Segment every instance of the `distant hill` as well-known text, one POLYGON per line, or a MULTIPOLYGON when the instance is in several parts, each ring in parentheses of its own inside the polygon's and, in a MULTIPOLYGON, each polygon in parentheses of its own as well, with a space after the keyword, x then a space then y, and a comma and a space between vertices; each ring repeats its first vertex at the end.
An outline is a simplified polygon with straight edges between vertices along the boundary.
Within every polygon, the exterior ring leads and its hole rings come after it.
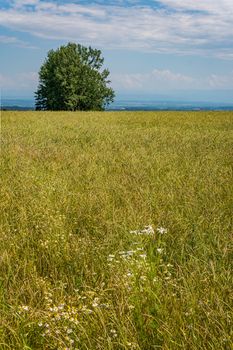
MULTIPOLYGON (((158 111, 162 110, 167 111, 173 110, 177 111, 181 110, 192 111, 199 111, 223 110, 221 111, 233 110, 233 104, 227 103, 222 103, 191 101, 190 102, 184 101, 168 101, 160 100, 162 101, 150 100, 137 100, 133 99, 127 100, 121 99, 123 100, 117 100, 108 107, 107 110, 112 111, 119 111, 123 110, 128 111, 158 111)), ((1 103, 1 110, 7 110, 30 111, 35 109, 34 100, 30 99, 3 99, 1 103)))
POLYGON ((4 111, 4 110, 7 111, 28 111, 26 110, 31 111, 35 109, 32 107, 21 106, 15 105, 9 106, 5 105, 7 106, 2 105, 0 109, 4 111))
POLYGON ((30 110, 34 110, 34 100, 32 99, 2 99, 1 102, 1 107, 0 105, 1 110, 24 110, 22 111, 30 110))

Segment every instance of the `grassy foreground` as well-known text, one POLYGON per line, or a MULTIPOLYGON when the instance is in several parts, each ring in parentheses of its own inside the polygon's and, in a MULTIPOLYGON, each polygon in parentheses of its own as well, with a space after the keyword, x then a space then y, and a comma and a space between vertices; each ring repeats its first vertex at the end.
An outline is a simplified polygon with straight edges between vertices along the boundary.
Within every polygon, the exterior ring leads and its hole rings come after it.
POLYGON ((232 159, 233 139, 233 112, 152 112, 76 113, 2 112, 1 120, 0 253, 0 350, 79 349, 141 349, 145 350, 210 349, 214 350, 231 349, 232 330, 231 311, 232 276, 231 272, 233 183, 232 159))

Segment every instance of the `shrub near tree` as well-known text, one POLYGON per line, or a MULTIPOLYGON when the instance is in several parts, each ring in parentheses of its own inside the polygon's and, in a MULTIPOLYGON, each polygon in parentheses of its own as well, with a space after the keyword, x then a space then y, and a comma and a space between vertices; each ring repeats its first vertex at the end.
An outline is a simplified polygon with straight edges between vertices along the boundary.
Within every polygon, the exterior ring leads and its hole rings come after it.
POLYGON ((109 103, 113 102, 115 94, 112 88, 109 87, 110 81, 108 80, 109 70, 103 68, 104 59, 100 50, 85 47, 79 44, 69 43, 65 46, 62 46, 56 50, 50 50, 45 61, 41 67, 39 73, 39 83, 38 88, 35 94, 36 104, 36 110, 63 110, 74 111, 79 110, 83 111, 94 110, 104 110, 109 103))

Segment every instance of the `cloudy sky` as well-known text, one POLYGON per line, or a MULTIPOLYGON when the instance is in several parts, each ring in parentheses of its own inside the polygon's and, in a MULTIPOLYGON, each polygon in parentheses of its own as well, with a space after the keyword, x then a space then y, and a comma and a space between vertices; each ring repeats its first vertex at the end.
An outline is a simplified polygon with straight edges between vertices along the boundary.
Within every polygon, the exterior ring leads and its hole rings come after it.
POLYGON ((146 98, 167 99, 201 100, 221 102, 233 102, 233 0, 105 0, 66 0, 55 1, 43 0, 0 0, 0 82, 2 97, 32 97, 37 85, 37 73, 49 49, 55 48, 70 41, 92 46, 101 49, 105 58, 105 65, 110 69, 112 85, 117 92, 119 98, 138 97, 146 98))

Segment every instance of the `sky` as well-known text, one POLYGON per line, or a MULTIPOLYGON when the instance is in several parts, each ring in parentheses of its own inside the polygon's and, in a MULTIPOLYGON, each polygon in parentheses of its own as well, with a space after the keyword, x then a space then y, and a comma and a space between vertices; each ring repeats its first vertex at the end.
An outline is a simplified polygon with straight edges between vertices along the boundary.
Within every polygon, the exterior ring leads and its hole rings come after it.
POLYGON ((53 1, 49 0, 0 0, 0 84, 2 98, 32 98, 37 87, 38 81, 38 72, 49 50, 54 49, 69 42, 74 42, 100 49, 105 59, 105 67, 110 70, 111 86, 115 89, 118 99, 128 99, 183 100, 196 101, 233 102, 233 0, 103 0, 66 0, 53 1))

